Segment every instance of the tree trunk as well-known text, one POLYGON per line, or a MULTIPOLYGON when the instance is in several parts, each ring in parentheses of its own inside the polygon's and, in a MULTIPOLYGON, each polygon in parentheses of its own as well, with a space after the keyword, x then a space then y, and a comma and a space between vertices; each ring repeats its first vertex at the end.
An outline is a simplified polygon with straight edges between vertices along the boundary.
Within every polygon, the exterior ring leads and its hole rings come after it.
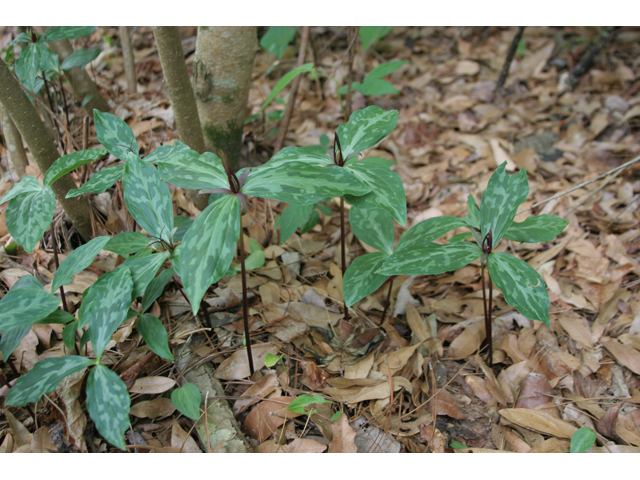
MULTIPOLYGON (((4 62, 0 60, 0 101, 6 109, 28 147, 40 170, 44 174, 59 157, 57 149, 50 135, 39 116, 35 108, 22 90, 18 81, 4 62)), ((85 199, 81 197, 66 199, 65 197, 69 190, 76 187, 74 181, 68 173, 52 184, 52 188, 56 197, 61 204, 65 212, 81 236, 86 240, 91 239, 91 225, 88 205, 85 199)))
POLYGON ((22 178, 25 174, 28 161, 24 148, 22 138, 6 109, 5 110, 0 103, 0 108, 2 108, 2 126, 5 140, 10 161, 18 177, 22 178))
MULTIPOLYGON (((193 150, 201 154, 206 151, 201 125, 195 98, 187 69, 180 37, 179 27, 153 27, 154 35, 162 66, 167 93, 172 106, 178 132, 183 143, 193 150)), ((194 191, 190 191, 189 196, 199 210, 204 210, 208 203, 208 196, 198 194, 194 191)))
MULTIPOLYGON (((90 97, 84 107, 90 116, 93 116, 93 108, 103 112, 108 112, 110 108, 107 102, 101 95, 96 85, 84 69, 84 67, 77 67, 63 71, 78 99, 81 103, 90 97)), ((61 62, 74 52, 73 48, 69 40, 65 39, 57 42, 51 42, 47 44, 51 50, 58 54, 60 62, 61 62)), ((43 27, 44 31, 50 27, 43 27)))
POLYGON ((232 168, 238 170, 243 129, 246 112, 254 58, 258 48, 257 27, 199 27, 196 46, 196 58, 194 72, 194 87, 199 115, 205 139, 206 148, 217 153, 224 152, 232 168))
POLYGON ((130 28, 127 26, 120 26, 119 29, 121 43, 122 47, 125 73, 127 84, 127 93, 130 95, 137 93, 137 83, 135 69, 135 59, 132 44, 130 28))

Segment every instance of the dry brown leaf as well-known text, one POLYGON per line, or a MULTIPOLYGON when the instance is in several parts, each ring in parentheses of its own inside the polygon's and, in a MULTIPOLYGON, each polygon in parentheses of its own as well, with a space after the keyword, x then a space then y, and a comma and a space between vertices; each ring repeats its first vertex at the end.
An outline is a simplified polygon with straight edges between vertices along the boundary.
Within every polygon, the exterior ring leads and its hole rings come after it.
POLYGON ((487 404, 492 398, 492 396, 488 389, 487 389, 485 380, 479 377, 471 375, 465 376, 465 381, 470 387, 475 395, 481 400, 487 404))
POLYGON ((130 393, 149 394, 160 394, 172 388, 176 384, 175 380, 166 377, 154 376, 138 378, 133 385, 129 389, 130 393))
POLYGON ((552 399, 551 393, 552 393, 551 387, 547 378, 543 375, 536 373, 529 373, 525 378, 522 384, 520 394, 515 405, 516 408, 521 408, 534 409, 540 405, 551 401, 552 399))
POLYGON ((6 418, 9 423, 9 426, 13 435, 14 449, 20 448, 24 446, 30 446, 31 442, 31 435, 23 424, 15 418, 15 416, 9 411, 5 409, 4 414, 6 418))
POLYGON ((593 348, 593 342, 589 325, 586 319, 575 312, 575 311, 571 310, 570 311, 562 312, 559 317, 559 322, 562 327, 573 340, 585 347, 589 348, 593 348))
POLYGON ((280 385, 277 376, 273 373, 269 373, 261 378, 260 380, 246 390, 238 400, 234 403, 234 413, 237 415, 251 405, 259 402, 263 398, 270 394, 280 385))
POLYGON ((387 355, 380 361, 381 365, 377 366, 385 375, 387 372, 386 366, 390 369, 392 377, 397 372, 403 368, 419 345, 420 344, 401 348, 387 355))
MULTIPOLYGON (((251 373, 249 368, 247 352, 246 348, 242 348, 235 352, 221 363, 216 370, 214 377, 223 380, 237 380, 249 377, 251 373)), ((253 362, 255 370, 258 370, 265 366, 265 356, 268 354, 277 354, 282 346, 281 342, 272 343, 256 344, 252 345, 253 362)))
POLYGON ((636 374, 640 376, 640 353, 631 346, 629 345, 622 344, 615 339, 610 340, 610 341, 603 343, 604 348, 621 364, 636 374))
POLYGON ((327 446, 315 440, 306 438, 295 438, 291 443, 287 445, 288 449, 288 453, 320 453, 324 452, 327 448, 327 446))
POLYGON ((137 403, 131 407, 130 414, 139 418, 162 418, 172 414, 176 410, 170 398, 157 398, 152 400, 144 401, 137 403))
POLYGON ((499 410, 500 415, 508 421, 515 424, 543 434, 550 435, 561 438, 566 438, 570 439, 577 429, 576 427, 562 420, 556 418, 549 414, 533 410, 521 408, 514 408, 499 410))
POLYGON ((287 316, 270 323, 264 328, 280 340, 284 342, 289 342, 309 331, 309 325, 300 321, 295 320, 289 316, 287 316))
POLYGON ((562 440, 555 438, 550 438, 536 445, 528 451, 531 453, 568 453, 570 449, 570 441, 566 440, 562 440))
POLYGON ((372 352, 354 365, 344 365, 344 378, 350 379, 365 378, 369 375, 374 362, 374 352, 372 352))
POLYGON ((328 453, 356 453, 357 449, 354 441, 355 439, 356 433, 350 425, 349 426, 347 415, 343 412, 338 419, 333 422, 331 426, 333 437, 329 445, 328 453))
POLYGON ((31 451, 34 453, 57 453, 58 451, 57 447, 53 443, 51 439, 51 435, 47 426, 41 426, 33 435, 31 441, 31 451))
POLYGON ((461 334, 456 337, 451 343, 447 351, 447 356, 453 359, 463 359, 468 357, 478 350, 485 336, 484 327, 484 321, 480 319, 473 322, 466 326, 461 334))
POLYGON ((303 374, 300 378, 300 382, 311 390, 316 390, 327 384, 325 383, 329 375, 325 369, 319 368, 315 362, 311 360, 300 360, 300 366, 303 370, 303 374))
POLYGON ((433 453, 445 453, 445 444, 443 436, 440 430, 436 428, 432 425, 423 424, 420 425, 420 436, 421 440, 427 443, 427 447, 431 449, 433 453))
POLYGON ((287 410, 289 404, 296 398, 292 397, 273 397, 262 401, 258 406, 254 407, 246 418, 243 424, 245 431, 251 436, 261 441, 266 440, 279 427, 284 423, 285 419, 295 418, 301 415, 287 410))
POLYGON ((181 452, 188 453, 202 453, 202 450, 198 446, 195 440, 186 432, 180 427, 178 423, 174 421, 172 424, 171 441, 171 447, 176 448, 181 452))
POLYGON ((599 420, 596 426, 599 433, 606 437, 611 438, 615 438, 616 426, 617 421, 620 410, 624 403, 624 401, 610 408, 606 412, 599 420))
POLYGON ((625 415, 619 415, 616 427, 616 432, 619 438, 628 443, 635 446, 640 446, 640 410, 636 409, 625 415))
POLYGON ((407 322, 412 331, 417 339, 421 342, 428 340, 431 336, 428 329, 426 324, 422 317, 415 307, 410 303, 408 303, 406 313, 407 322))
POLYGON ((84 433, 87 423, 87 418, 82 408, 82 405, 79 399, 81 394, 83 379, 87 369, 83 369, 66 377, 60 382, 56 388, 56 393, 59 399, 63 402, 67 424, 66 427, 69 437, 80 452, 87 453, 87 448, 84 433))
POLYGON ((433 413, 434 404, 437 409, 437 415, 445 415, 459 420, 466 418, 456 404, 453 395, 446 390, 439 390, 432 400, 429 403, 430 408, 433 413))

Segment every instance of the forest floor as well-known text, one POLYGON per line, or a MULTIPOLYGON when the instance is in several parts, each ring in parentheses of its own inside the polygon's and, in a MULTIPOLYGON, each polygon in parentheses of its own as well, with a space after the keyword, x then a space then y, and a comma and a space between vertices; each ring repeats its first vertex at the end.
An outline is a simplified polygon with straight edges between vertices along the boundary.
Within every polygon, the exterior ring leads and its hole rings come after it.
MULTIPOLYGON (((174 408, 166 394, 190 368, 206 366, 223 385, 207 402, 228 402, 234 411, 225 428, 237 431, 246 449, 261 452, 422 452, 465 451, 566 452, 575 429, 587 426, 598 433, 593 452, 640 451, 640 213, 640 169, 636 163, 605 184, 603 178, 516 216, 518 222, 532 214, 551 213, 567 219, 570 225, 552 242, 535 245, 504 240, 498 248, 530 263, 545 279, 551 302, 551 328, 521 316, 494 290, 493 369, 479 348, 484 337, 482 288, 478 263, 438 276, 402 276, 393 280, 388 318, 382 318, 388 283, 353 307, 351 321, 343 321, 339 240, 339 201, 330 201, 331 215, 320 213, 318 226, 281 244, 273 223, 286 204, 253 198, 243 219, 246 247, 252 237, 264 251, 267 265, 249 273, 251 335, 260 368, 249 378, 243 339, 240 275, 224 278, 204 297, 211 307, 211 325, 192 315, 188 304, 171 282, 153 309, 168 327, 171 346, 192 352, 186 367, 150 355, 131 319, 119 329, 110 345, 114 371, 128 380, 132 396, 131 427, 125 435, 130 451, 225 451, 225 436, 213 443, 174 408), (333 403, 314 404, 312 415, 286 413, 287 404, 303 393, 318 394, 333 403), (271 367, 263 366, 266 353, 282 355, 282 361, 271 367)), ((625 163, 640 154, 640 29, 623 27, 595 58, 595 63, 573 90, 559 94, 559 76, 575 65, 600 31, 592 28, 526 28, 503 92, 493 91, 516 28, 395 28, 367 52, 356 49, 352 79, 360 80, 378 64, 401 59, 408 62, 387 78, 399 90, 398 94, 353 97, 353 110, 370 105, 399 110, 398 125, 382 143, 363 154, 391 159, 404 184, 408 209, 408 225, 395 227, 396 241, 408 227, 439 215, 465 216, 469 193, 479 201, 493 170, 505 160, 511 173, 526 167, 530 194, 521 211, 625 163)), ((163 83, 161 66, 150 27, 133 29, 139 93, 127 95, 117 28, 100 28, 77 46, 100 46, 103 51, 88 69, 117 114, 132 127, 143 155, 179 139, 163 83)), ((0 451, 116 451, 98 435, 86 413, 80 375, 36 405, 35 413, 18 407, 0 418, 0 451)), ((285 146, 319 145, 324 134, 333 143, 335 129, 345 120, 335 87, 346 85, 349 71, 345 28, 311 28, 317 70, 332 78, 319 83, 304 77, 285 146)), ((64 354, 60 325, 35 325, 12 355, 13 366, 23 374, 40 359, 64 354)), ((0 260, 2 290, 8 290, 26 270, 37 271, 45 282, 53 278, 55 266, 48 233, 39 249, 0 260)), ((291 45, 275 69, 273 57, 261 49, 255 61, 249 114, 256 114, 279 78, 294 66, 298 48, 291 45)), ((277 123, 269 113, 285 110, 276 101, 245 127, 243 154, 248 164, 260 164, 272 155, 277 123)), ((131 228, 120 186, 92 198, 96 235, 114 235, 131 228)), ((77 310, 82 292, 119 260, 105 252, 67 288, 68 300, 77 310)), ((176 213, 193 217, 199 213, 180 188, 171 187, 176 213)), ((373 249, 348 232, 347 263, 373 249)), ((196 28, 181 29, 189 68, 193 68, 196 28)), ((0 208, 0 243, 8 243, 3 204, 0 208)), ((0 364, 3 384, 16 378, 4 359, 0 364)), ((0 49, 11 40, 12 27, 0 29, 0 49)), ((9 176, 0 185, 0 197, 12 186, 9 176)), ((77 126, 84 115, 79 106, 74 113, 77 126)), ((97 169, 118 161, 110 155, 97 169)), ((0 151, 6 169, 7 152, 3 143, 0 151)), ((93 129, 89 147, 98 145, 93 129)), ((33 163, 27 173, 41 175, 33 163)))

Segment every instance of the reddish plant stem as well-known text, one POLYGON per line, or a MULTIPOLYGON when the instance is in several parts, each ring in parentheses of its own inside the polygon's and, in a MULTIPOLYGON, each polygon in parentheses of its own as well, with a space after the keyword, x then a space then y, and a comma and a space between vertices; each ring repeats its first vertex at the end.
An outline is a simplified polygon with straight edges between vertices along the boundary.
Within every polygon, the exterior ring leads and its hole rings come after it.
POLYGON ((390 305, 390 299, 394 280, 395 276, 391 276, 389 279, 389 287, 386 301, 383 313, 381 319, 381 324, 384 323, 385 318, 389 307, 390 305))
POLYGON ((491 317, 492 303, 492 283, 489 277, 489 301, 487 302, 486 294, 485 273, 485 265, 484 261, 481 268, 482 278, 483 304, 484 309, 485 329, 485 341, 482 343, 488 346, 488 363, 489 367, 492 367, 492 321, 491 317))
MULTIPOLYGON (((52 245, 54 254, 54 258, 56 267, 56 272, 59 268, 59 263, 57 243, 55 236, 54 228, 52 223, 51 229, 52 245)), ((68 313, 69 311, 63 286, 60 287, 61 298, 64 310, 68 313)))
POLYGON ((249 327, 247 289, 246 279, 245 258, 244 239, 241 231, 239 243, 240 244, 241 268, 242 281, 243 295, 244 326, 249 366, 251 375, 254 373, 254 367, 251 348, 251 344, 249 327))
MULTIPOLYGON (((340 199, 340 209, 341 241, 341 254, 342 272, 342 276, 343 282, 346 269, 346 256, 345 235, 346 237, 344 218, 344 199, 342 196, 340 199)), ((348 309, 346 302, 344 304, 344 320, 347 321, 350 319, 348 309)))

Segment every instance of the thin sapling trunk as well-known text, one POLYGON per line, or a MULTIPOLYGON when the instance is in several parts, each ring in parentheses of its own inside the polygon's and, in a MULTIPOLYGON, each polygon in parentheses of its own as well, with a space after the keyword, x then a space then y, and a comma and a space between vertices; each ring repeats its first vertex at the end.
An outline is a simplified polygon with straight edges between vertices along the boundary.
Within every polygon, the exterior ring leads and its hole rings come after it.
MULTIPOLYGON (((341 240, 341 259, 342 275, 343 281, 346 270, 346 256, 345 235, 344 212, 344 197, 340 197, 340 214, 341 234, 340 236, 341 240)), ((345 300, 344 305, 344 320, 347 321, 349 320, 349 314, 347 305, 345 300)))
POLYGON ((244 328, 247 351, 249 365, 251 376, 254 372, 254 367, 252 355, 248 314, 248 305, 247 290, 246 277, 245 258, 244 239, 241 231, 239 244, 240 248, 241 272, 243 295, 244 328))

